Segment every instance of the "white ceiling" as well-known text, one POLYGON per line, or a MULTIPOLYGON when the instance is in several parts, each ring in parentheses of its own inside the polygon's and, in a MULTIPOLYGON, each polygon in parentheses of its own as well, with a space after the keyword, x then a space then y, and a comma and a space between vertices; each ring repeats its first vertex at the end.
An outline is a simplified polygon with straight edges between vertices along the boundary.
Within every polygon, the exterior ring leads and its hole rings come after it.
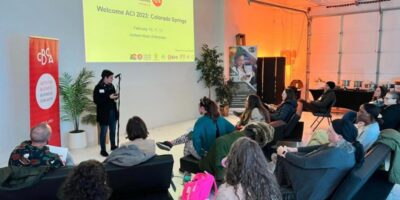
POLYGON ((307 10, 307 8, 331 6, 335 6, 340 5, 358 3, 370 1, 372 0, 258 0, 256 1, 281 5, 292 8, 302 9, 303 10, 307 10))

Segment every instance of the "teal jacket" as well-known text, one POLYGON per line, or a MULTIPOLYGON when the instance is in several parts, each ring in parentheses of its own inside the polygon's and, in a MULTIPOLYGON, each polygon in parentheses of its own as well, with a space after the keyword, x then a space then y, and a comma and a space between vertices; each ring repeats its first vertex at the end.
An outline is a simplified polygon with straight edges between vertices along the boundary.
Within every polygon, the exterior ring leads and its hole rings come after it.
POLYGON ((219 132, 219 136, 222 136, 235 130, 235 127, 231 123, 221 116, 217 118, 216 122, 215 122, 209 117, 205 115, 204 115, 197 120, 194 126, 192 136, 193 145, 197 153, 198 153, 202 158, 214 143, 216 139, 217 135, 217 127, 218 125, 219 132))

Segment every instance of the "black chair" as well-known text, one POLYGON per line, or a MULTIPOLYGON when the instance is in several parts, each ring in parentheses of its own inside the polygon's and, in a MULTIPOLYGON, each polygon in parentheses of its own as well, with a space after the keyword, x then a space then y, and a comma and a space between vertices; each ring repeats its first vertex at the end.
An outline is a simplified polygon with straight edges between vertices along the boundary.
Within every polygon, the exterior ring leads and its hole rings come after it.
POLYGON ((188 156, 181 157, 180 160, 180 166, 179 171, 184 172, 196 173, 201 172, 200 168, 199 167, 199 160, 190 155, 186 155, 188 156))
POLYGON ((365 161, 361 167, 352 169, 346 177, 345 177, 332 195, 330 199, 335 200, 365 199, 385 199, 390 192, 394 184, 388 182, 386 175, 386 180, 377 181, 377 177, 382 173, 380 170, 377 170, 384 162, 387 156, 390 154, 391 150, 386 144, 378 143, 367 152, 365 157, 365 161))
POLYGON ((320 124, 323 120, 325 118, 329 119, 328 120, 328 124, 330 125, 332 121, 332 119, 331 110, 334 105, 336 102, 336 100, 334 100, 328 107, 326 111, 324 112, 312 112, 313 115, 317 117, 311 125, 310 127, 314 127, 312 126, 318 121, 318 122, 316 126, 313 129, 314 132, 315 130, 320 124), (317 120, 320 118, 322 118, 319 121, 317 120))

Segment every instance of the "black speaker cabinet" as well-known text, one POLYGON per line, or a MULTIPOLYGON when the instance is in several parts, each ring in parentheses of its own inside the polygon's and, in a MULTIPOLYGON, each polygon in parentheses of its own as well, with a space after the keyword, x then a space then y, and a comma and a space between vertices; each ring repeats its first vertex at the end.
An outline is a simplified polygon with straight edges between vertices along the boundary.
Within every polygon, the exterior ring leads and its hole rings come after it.
POLYGON ((281 95, 285 87, 285 57, 260 57, 257 61, 257 94, 262 98, 263 102, 270 104, 277 104, 281 103, 282 99, 281 95))

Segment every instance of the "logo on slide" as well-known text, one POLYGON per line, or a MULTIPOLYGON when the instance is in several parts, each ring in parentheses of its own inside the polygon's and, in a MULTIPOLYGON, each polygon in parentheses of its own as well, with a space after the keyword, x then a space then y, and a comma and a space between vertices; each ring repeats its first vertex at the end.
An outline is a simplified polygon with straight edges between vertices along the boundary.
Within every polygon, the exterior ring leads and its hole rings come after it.
POLYGON ((162 0, 152 0, 153 4, 157 7, 161 6, 162 2, 162 0))

